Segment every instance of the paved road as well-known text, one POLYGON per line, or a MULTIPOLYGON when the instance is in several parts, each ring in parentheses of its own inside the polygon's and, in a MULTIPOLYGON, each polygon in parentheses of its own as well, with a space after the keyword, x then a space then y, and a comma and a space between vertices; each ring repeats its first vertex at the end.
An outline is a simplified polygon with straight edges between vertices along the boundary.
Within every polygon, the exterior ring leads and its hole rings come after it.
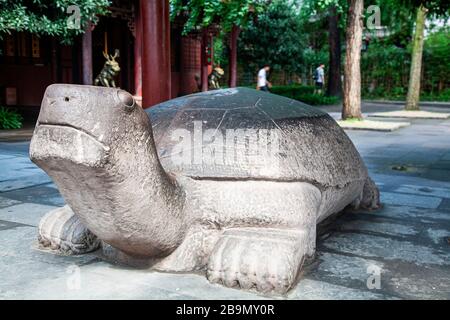
MULTIPOLYGON (((333 223, 321 227, 316 260, 306 268, 298 285, 286 298, 295 299, 450 299, 450 120, 413 120, 411 126, 392 133, 349 131, 349 135, 363 156, 371 174, 382 191, 383 210, 375 212, 346 212, 333 223), (367 280, 377 288, 377 271, 380 272, 380 288, 368 289, 367 280)), ((0 142, 0 299, 24 298, 31 299, 67 299, 92 298, 121 299, 125 298, 146 299, 238 299, 267 298, 263 296, 210 284, 201 274, 167 274, 122 268, 103 262, 96 254, 68 257, 55 256, 36 250, 37 223, 44 213, 65 203, 48 176, 27 159, 29 142, 0 142)))

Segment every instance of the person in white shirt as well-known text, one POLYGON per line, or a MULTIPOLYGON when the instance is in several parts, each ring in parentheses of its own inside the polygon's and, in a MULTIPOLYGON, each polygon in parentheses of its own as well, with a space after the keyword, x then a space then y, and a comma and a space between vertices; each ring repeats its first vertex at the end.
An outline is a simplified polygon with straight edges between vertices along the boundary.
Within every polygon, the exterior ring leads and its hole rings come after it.
POLYGON ((323 64, 322 64, 315 70, 314 75, 315 87, 314 94, 322 94, 322 92, 324 85, 325 81, 324 70, 325 65, 323 64))
POLYGON ((267 80, 267 74, 270 70, 270 66, 266 64, 263 68, 259 70, 258 74, 257 85, 257 90, 267 91, 268 92, 270 87, 273 85, 267 80))

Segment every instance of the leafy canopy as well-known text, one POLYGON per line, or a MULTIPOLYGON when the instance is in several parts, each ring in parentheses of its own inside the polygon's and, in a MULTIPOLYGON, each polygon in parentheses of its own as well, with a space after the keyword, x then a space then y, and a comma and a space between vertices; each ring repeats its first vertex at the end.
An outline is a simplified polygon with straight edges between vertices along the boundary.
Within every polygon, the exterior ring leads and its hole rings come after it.
POLYGON ((253 72, 266 63, 270 64, 275 69, 282 69, 286 71, 296 72, 300 71, 303 59, 303 52, 305 49, 305 35, 299 13, 299 9, 294 3, 290 3, 284 0, 273 0, 265 12, 259 15, 257 21, 249 24, 248 29, 243 31, 240 36, 239 43, 239 58, 247 70, 253 72))
POLYGON ((25 31, 39 35, 46 35, 58 37, 64 42, 71 42, 74 36, 83 33, 89 21, 96 23, 99 15, 104 15, 108 13, 109 0, 35 0, 31 1, 23 0, 0 0, 0 35, 14 31, 25 31), (80 28, 71 28, 68 23, 69 17, 74 13, 67 13, 67 8, 72 5, 76 5, 79 9, 80 15, 80 28))
POLYGON ((173 20, 177 17, 183 17, 187 20, 184 24, 183 34, 186 34, 192 31, 207 27, 213 24, 219 25, 223 32, 229 32, 234 24, 242 29, 247 27, 251 19, 251 15, 257 15, 264 11, 264 6, 269 0, 171 0, 171 19, 173 20))

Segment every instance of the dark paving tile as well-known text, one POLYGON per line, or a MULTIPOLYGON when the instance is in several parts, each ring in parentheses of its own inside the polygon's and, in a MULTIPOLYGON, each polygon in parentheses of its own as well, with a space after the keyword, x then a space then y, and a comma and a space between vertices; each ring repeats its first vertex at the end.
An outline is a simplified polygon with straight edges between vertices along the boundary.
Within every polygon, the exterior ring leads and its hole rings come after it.
POLYGON ((439 160, 430 165, 430 168, 435 169, 447 170, 450 177, 450 160, 439 160))
POLYGON ((311 267, 306 276, 307 278, 330 283, 334 285, 351 288, 380 295, 384 298, 415 299, 448 299, 450 290, 450 282, 441 280, 448 278, 447 269, 437 266, 428 266, 424 267, 399 260, 391 261, 381 261, 365 258, 354 257, 342 254, 327 252, 319 252, 315 265, 311 267), (373 276, 375 270, 380 271, 379 288, 369 287, 367 285, 369 277, 373 276))
POLYGON ((450 199, 443 199, 439 207, 437 208, 440 210, 450 212, 450 199))
POLYGON ((448 182, 450 178, 450 170, 433 169, 429 168, 424 174, 420 175, 425 178, 433 180, 442 181, 448 182))
POLYGON ((0 152, 4 155, 19 155, 28 156, 29 150, 29 141, 24 141, 20 142, 0 142, 0 152))
POLYGON ((28 227, 28 225, 19 223, 13 222, 8 221, 0 220, 0 231, 6 230, 19 227, 28 227))
POLYGON ((13 222, 20 223, 32 226, 38 226, 41 219, 45 214, 57 208, 56 206, 52 206, 34 203, 23 203, 1 209, 0 210, 0 220, 3 220, 13 222))
POLYGON ((384 291, 403 299, 450 299, 450 281, 448 281, 448 267, 434 266, 419 266, 415 264, 406 262, 399 260, 391 261, 385 264, 381 275, 381 287, 384 291))
POLYGON ((382 203, 397 205, 401 205, 418 207, 423 208, 435 209, 439 207, 443 199, 436 197, 425 196, 417 195, 403 194, 399 193, 383 192, 381 195, 381 199, 382 203))
POLYGON ((16 190, 0 193, 2 197, 28 203, 35 203, 54 206, 62 206, 65 204, 59 192, 56 188, 51 187, 47 185, 37 186, 16 190))
POLYGON ((19 201, 15 200, 6 198, 1 196, 1 192, 0 195, 0 209, 2 209, 11 206, 16 205, 22 203, 19 201))
POLYGON ((407 194, 416 195, 429 196, 433 196, 441 198, 450 198, 450 186, 449 184, 449 188, 434 188, 425 186, 409 185, 403 185, 395 189, 395 192, 403 193, 407 194))

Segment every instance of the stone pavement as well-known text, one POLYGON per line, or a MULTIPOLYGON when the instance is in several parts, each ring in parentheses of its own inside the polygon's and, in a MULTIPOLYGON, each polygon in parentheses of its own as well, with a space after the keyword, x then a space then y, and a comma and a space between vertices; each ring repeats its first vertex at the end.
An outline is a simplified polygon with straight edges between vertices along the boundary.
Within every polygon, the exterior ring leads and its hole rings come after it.
MULTIPOLYGON (((294 299, 450 299, 450 119, 444 120, 411 120, 411 126, 390 133, 363 131, 347 131, 361 153, 374 179, 381 189, 384 209, 374 212, 345 212, 333 222, 321 226, 316 260, 305 268, 299 283, 286 298, 294 299), (376 272, 380 272, 378 289, 376 272)), ((55 256, 36 249, 37 225, 41 216, 51 209, 63 205, 64 201, 47 175, 28 160, 28 141, 16 142, 0 142, 0 299, 263 299, 268 297, 211 284, 200 274, 167 274, 116 266, 102 261, 96 253, 69 257, 55 256)))

